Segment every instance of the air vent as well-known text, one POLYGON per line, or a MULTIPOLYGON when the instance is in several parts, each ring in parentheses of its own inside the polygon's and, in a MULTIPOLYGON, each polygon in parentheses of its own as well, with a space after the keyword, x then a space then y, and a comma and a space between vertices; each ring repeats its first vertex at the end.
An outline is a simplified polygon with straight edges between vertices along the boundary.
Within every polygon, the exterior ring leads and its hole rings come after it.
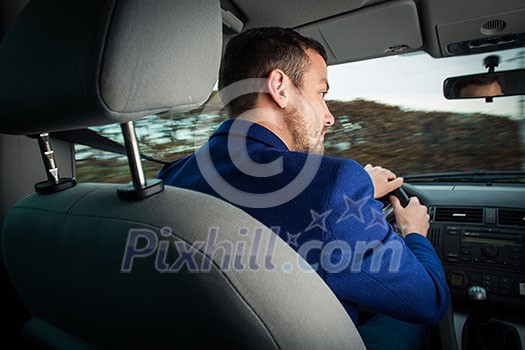
POLYGON ((439 228, 430 228, 428 236, 429 239, 432 244, 436 249, 436 250, 440 249, 440 243, 441 233, 441 229, 439 228))
POLYGON ((499 224, 501 225, 524 226, 525 226, 525 210, 500 209, 499 212, 499 224))
POLYGON ((483 223, 483 208, 448 208, 438 207, 436 209, 434 221, 456 222, 483 223))

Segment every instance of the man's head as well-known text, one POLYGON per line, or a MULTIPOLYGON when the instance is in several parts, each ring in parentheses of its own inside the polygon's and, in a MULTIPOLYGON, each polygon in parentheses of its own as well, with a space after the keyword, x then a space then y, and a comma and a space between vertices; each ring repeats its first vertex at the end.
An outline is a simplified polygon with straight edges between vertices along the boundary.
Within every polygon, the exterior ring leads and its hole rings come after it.
POLYGON ((270 127, 287 145, 291 150, 316 153, 322 153, 324 149, 322 143, 324 139, 325 126, 333 124, 333 119, 323 99, 328 89, 326 74, 326 53, 322 45, 316 41, 305 37, 290 29, 272 27, 251 29, 236 36, 229 41, 224 56, 219 77, 219 89, 221 90, 233 83, 247 79, 267 79, 265 93, 255 93, 245 94, 229 102, 228 107, 230 116, 234 118, 257 107, 267 101, 271 102, 272 106, 282 110, 283 122, 286 126, 286 131, 280 132, 270 127))
POLYGON ((461 98, 478 97, 485 97, 502 96, 503 94, 502 87, 498 80, 493 76, 487 75, 471 78, 473 79, 466 80, 456 86, 456 96, 461 98))
MULTIPOLYGON (((310 65, 309 58, 305 51, 311 49, 318 53, 326 61, 326 52, 322 45, 314 40, 304 37, 291 29, 274 27, 262 27, 248 30, 232 38, 227 44, 220 71, 219 80, 219 90, 237 81, 253 78, 267 78, 272 70, 277 68, 282 70, 292 81, 296 86, 301 87, 304 74, 310 65)), ((232 117, 236 117, 247 110, 254 108, 256 104, 257 94, 246 94, 231 101, 228 106, 232 117)))

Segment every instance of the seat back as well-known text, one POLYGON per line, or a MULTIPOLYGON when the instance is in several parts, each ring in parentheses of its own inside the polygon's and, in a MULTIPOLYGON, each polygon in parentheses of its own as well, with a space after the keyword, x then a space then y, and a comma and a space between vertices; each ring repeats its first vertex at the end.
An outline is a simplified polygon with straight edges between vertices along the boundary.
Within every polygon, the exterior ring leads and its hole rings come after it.
MULTIPOLYGON (((356 329, 340 303, 323 281, 291 248, 269 229, 239 209, 220 200, 200 193, 171 187, 143 196, 140 200, 126 200, 117 195, 119 185, 101 184, 73 184, 66 186, 53 186, 23 199, 10 209, 4 220, 1 235, 1 254, 14 288, 31 315, 20 335, 31 345, 58 348, 115 348, 214 347, 277 349, 311 349, 364 348, 356 329)), ((154 113, 187 110, 203 103, 209 95, 217 76, 221 47, 221 14, 218 1, 126 0, 93 0, 80 2, 41 0, 30 2, 0 47, 0 68, 6 83, 0 87, 0 114, 5 119, 0 132, 23 135, 113 123, 129 125, 129 121, 154 113), (36 61, 30 66, 28 55, 36 61)))
POLYGON ((191 191, 168 187, 161 193, 141 201, 125 202, 116 196, 117 185, 79 184, 74 188, 50 195, 35 194, 23 200, 10 210, 2 235, 2 249, 8 270, 16 289, 34 318, 24 329, 25 336, 40 343, 55 345, 58 331, 48 332, 52 326, 83 341, 107 347, 122 348, 164 347, 183 344, 197 347, 222 345, 235 348, 287 349, 306 348, 344 348, 359 338, 351 321, 337 299, 313 270, 287 245, 274 233, 242 211, 215 198, 191 191))

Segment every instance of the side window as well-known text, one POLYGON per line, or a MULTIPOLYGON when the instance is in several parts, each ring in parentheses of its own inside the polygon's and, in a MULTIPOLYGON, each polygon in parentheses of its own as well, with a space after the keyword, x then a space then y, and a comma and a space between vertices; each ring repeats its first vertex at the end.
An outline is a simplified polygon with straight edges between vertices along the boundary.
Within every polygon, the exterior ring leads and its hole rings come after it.
MULTIPOLYGON (((206 115, 201 114, 205 105, 201 108, 185 113, 161 115, 154 115, 135 121, 136 132, 142 154, 164 162, 169 162, 188 155, 205 142, 209 136, 225 118, 218 112, 214 114, 206 115)), ((75 145, 76 171, 78 182, 100 182, 124 184, 130 182, 131 178, 126 156, 103 151, 82 145, 75 145)), ((123 139, 119 124, 91 128, 104 136, 123 145, 123 139)), ((154 178, 164 165, 143 159, 143 166, 147 178, 154 178)))

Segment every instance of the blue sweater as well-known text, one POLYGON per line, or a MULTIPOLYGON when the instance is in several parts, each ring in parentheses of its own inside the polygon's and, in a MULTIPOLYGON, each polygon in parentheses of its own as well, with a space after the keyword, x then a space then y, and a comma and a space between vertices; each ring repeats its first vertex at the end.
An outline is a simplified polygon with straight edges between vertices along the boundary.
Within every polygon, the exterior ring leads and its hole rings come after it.
POLYGON ((404 321, 422 324, 437 324, 445 313, 450 301, 450 295, 441 263, 428 239, 414 232, 402 239, 385 220, 381 210, 383 204, 373 199, 374 190, 370 177, 360 164, 352 160, 289 151, 284 143, 274 134, 264 127, 241 120, 228 120, 212 135, 208 143, 188 157, 176 160, 163 168, 158 176, 165 184, 199 191, 221 198, 239 207, 275 231, 311 265, 337 296, 352 319, 357 324, 358 307, 362 306, 404 321))

